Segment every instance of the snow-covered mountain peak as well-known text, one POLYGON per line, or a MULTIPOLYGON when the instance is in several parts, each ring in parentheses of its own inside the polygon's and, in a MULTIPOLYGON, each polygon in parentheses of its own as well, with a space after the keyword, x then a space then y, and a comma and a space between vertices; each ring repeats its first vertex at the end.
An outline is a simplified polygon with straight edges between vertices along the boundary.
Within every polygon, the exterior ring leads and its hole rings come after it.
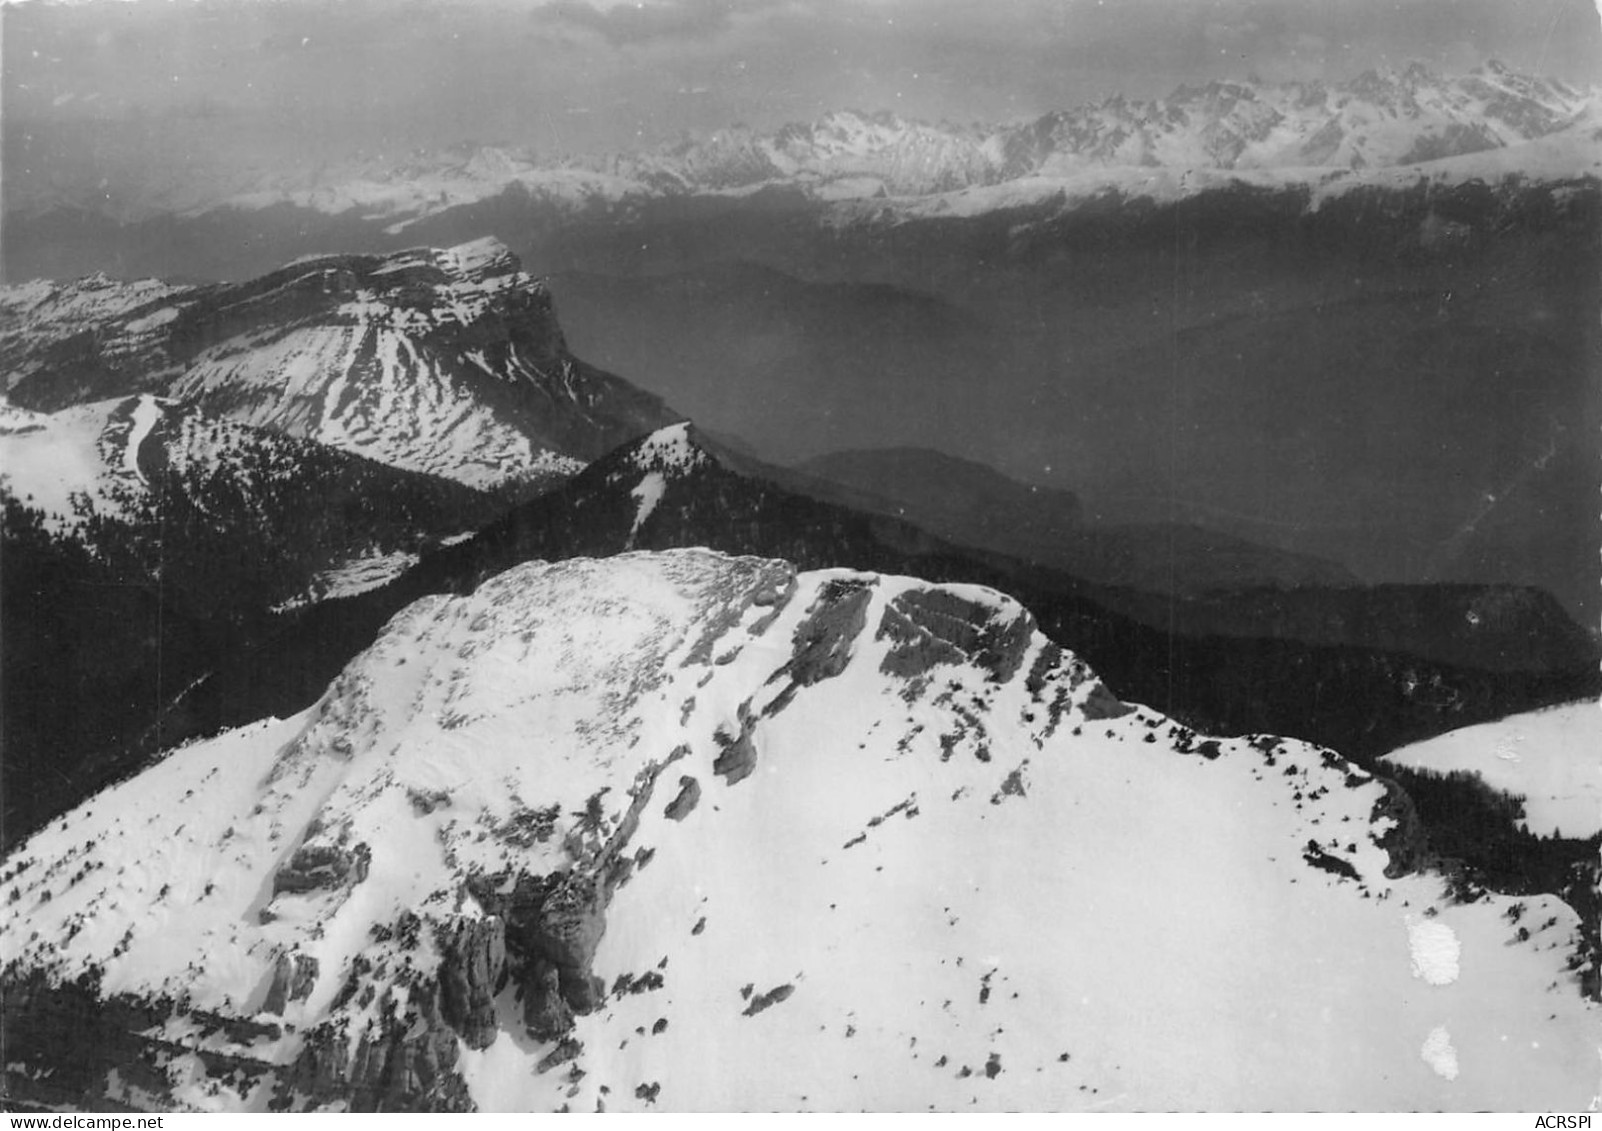
POLYGON ((78 808, 19 847, 0 870, 14 925, 0 941, 8 1006, 24 1035, 7 1050, 10 1094, 37 1102, 169 1108, 554 1109, 1470 1107, 1577 1106, 1594 1082, 1594 1013, 1563 968, 1577 944, 1576 916, 1554 898, 1449 900, 1439 876, 1407 875, 1407 814, 1386 786, 1326 750, 1261 736, 1212 740, 1112 696, 1080 661, 1043 637, 1016 602, 985 589, 687 550, 518 566, 464 596, 432 597, 405 609, 309 710, 190 745, 78 808))
POLYGON ((698 470, 715 466, 717 462, 701 445, 692 423, 685 421, 659 430, 609 455, 594 466, 610 489, 626 488, 636 507, 626 545, 633 547, 642 526, 658 507, 671 484, 682 484, 698 470))
POLYGON ((657 430, 629 447, 621 456, 621 462, 639 471, 672 474, 681 474, 709 462, 713 459, 698 442, 691 423, 686 421, 657 430))

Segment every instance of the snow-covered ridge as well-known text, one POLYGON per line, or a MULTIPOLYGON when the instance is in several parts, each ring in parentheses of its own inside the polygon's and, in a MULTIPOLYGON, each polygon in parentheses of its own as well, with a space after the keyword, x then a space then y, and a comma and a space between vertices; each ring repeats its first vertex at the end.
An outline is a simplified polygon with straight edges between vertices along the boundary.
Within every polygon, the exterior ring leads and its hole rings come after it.
POLYGON ((1553 897, 1451 904, 1438 876, 1400 874, 1403 817, 1385 786, 1326 750, 1275 738, 1209 739, 1113 697, 1081 662, 1044 638, 1020 606, 993 591, 839 570, 798 574, 784 563, 693 550, 517 566, 464 597, 429 597, 401 613, 310 710, 185 747, 41 831, 0 866, 13 924, 0 941, 9 1007, 22 1019, 6 1065, 11 1093, 41 1102, 190 1108, 675 1109, 1449 1108, 1578 1107, 1595 1084, 1595 1012, 1563 968, 1577 943, 1576 916, 1553 897), (69 1064, 26 1036, 73 1024, 62 1007, 107 998, 69 1064), (136 1081, 98 1067, 93 1042, 130 1037, 150 1048, 136 1081))

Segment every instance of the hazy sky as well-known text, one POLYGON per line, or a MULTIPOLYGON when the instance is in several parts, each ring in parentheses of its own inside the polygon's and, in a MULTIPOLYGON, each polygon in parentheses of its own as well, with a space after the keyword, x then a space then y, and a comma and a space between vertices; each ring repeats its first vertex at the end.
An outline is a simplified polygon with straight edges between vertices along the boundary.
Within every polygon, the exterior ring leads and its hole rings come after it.
POLYGON ((1602 32, 1591 0, 643 0, 97 0, 74 4, 29 0, 3 8, 3 117, 8 130, 102 132, 88 122, 133 124, 133 134, 267 140, 314 150, 508 140, 558 152, 614 148, 738 122, 767 127, 839 107, 892 108, 919 118, 1011 119, 1121 91, 1134 97, 1163 95, 1179 83, 1217 77, 1346 78, 1367 67, 1421 59, 1442 69, 1466 69, 1494 56, 1515 67, 1578 82, 1602 82, 1602 32))

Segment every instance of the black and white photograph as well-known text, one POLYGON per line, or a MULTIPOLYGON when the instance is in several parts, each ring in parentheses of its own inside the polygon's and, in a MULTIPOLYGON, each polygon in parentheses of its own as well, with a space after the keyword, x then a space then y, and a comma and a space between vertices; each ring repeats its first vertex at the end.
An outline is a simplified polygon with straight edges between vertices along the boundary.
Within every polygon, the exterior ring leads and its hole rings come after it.
POLYGON ((13 1113, 1588 1112, 1602 1093, 1602 11, 1577 0, 0 0, 0 1110, 13 1113))

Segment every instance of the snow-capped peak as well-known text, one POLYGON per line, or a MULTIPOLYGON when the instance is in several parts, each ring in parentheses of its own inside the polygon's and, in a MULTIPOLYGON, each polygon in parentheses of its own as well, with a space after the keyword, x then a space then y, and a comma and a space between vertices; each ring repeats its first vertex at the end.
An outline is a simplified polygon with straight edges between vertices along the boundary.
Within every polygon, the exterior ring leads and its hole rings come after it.
POLYGON ((611 477, 615 483, 620 477, 640 477, 629 492, 638 507, 626 542, 632 548, 640 529, 660 503, 670 482, 713 462, 692 436, 692 425, 687 420, 656 431, 616 456, 617 467, 611 477))
POLYGON ((464 596, 427 598, 404 611, 310 710, 193 744, 83 805, 21 846, 0 869, 13 923, 0 941, 12 1038, 5 1065, 9 1094, 35 1102, 155 1108, 602 1109, 1578 1108, 1594 1087, 1596 1007, 1578 995, 1564 965, 1577 947, 1577 916, 1552 896, 1451 902, 1439 877, 1406 870, 1406 812, 1385 785, 1325 749, 1271 738, 1210 739, 1113 697, 1081 662, 1044 638, 1018 604, 991 591, 691 550, 519 566, 464 596))
POLYGON ((674 474, 682 473, 709 462, 711 458, 692 437, 692 423, 683 421, 657 430, 633 445, 625 457, 628 464, 640 471, 674 474))

